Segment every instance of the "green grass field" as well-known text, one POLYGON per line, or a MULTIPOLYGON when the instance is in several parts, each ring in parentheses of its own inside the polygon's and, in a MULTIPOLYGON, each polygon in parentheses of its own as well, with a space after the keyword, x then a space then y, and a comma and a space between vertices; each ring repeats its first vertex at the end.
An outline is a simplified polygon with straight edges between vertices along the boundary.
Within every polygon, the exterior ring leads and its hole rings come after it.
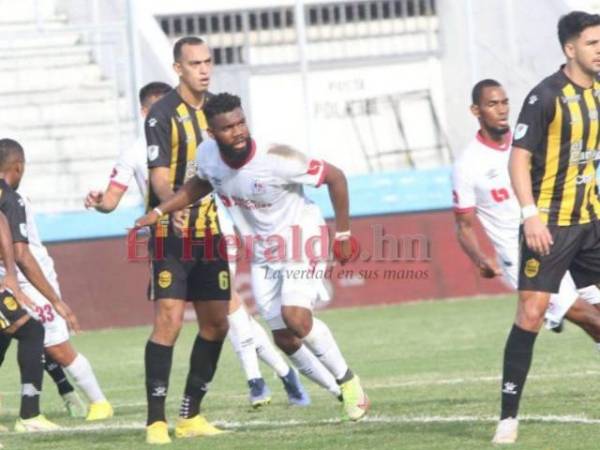
MULTIPOLYGON (((416 303, 398 306, 337 310, 320 313, 334 332, 352 368, 361 376, 372 402, 372 409, 367 419, 355 424, 340 422, 340 404, 324 391, 304 379, 314 401, 309 408, 289 408, 279 381, 263 366, 263 373, 274 394, 272 404, 261 411, 251 411, 247 405, 245 380, 229 344, 225 346, 218 373, 203 406, 206 416, 233 432, 220 437, 174 441, 170 449, 340 449, 492 449, 490 442, 499 408, 499 378, 504 341, 513 318, 515 298, 498 298, 416 303)), ((595 449, 600 447, 600 389, 595 385, 600 376, 600 356, 591 341, 570 323, 560 336, 544 330, 538 340, 532 370, 524 396, 519 443, 511 449, 595 449)), ((46 376, 43 409, 47 416, 65 427, 65 432, 21 436, 11 432, 0 434, 0 441, 9 449, 131 449, 148 448, 144 443, 145 396, 144 389, 143 350, 149 327, 85 333, 74 338, 77 348, 90 359, 107 395, 115 408, 115 419, 103 423, 90 424, 67 417, 54 387, 46 376)), ((182 334, 176 349, 168 403, 169 419, 174 423, 186 373, 189 352, 195 330, 189 323, 182 334)), ((3 408, 0 423, 12 428, 18 407, 18 378, 14 346, 8 355, 0 380, 3 408)))

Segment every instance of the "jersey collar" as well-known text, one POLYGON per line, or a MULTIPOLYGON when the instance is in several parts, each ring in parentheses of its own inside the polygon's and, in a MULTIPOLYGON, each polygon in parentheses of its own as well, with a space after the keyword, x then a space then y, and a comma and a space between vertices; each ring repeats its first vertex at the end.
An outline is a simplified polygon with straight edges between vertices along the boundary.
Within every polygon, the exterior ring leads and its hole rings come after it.
POLYGON ((476 135, 476 139, 481 143, 486 146, 499 151, 504 151, 509 150, 512 137, 511 132, 506 132, 504 142, 501 144, 487 138, 481 133, 481 130, 479 130, 476 135))
POLYGON ((239 169, 248 163, 254 156, 256 152, 256 143, 252 138, 251 143, 251 147, 249 152, 247 156, 244 160, 237 162, 233 162, 229 161, 223 157, 223 155, 219 149, 219 154, 223 162, 228 166, 233 169, 239 169))

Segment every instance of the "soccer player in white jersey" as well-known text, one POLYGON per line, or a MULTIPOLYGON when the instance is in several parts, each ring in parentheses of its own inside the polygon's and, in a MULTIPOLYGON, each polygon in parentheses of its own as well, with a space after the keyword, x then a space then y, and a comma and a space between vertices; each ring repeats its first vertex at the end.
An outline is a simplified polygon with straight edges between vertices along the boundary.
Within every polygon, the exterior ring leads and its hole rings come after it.
MULTIPOLYGON (((508 123, 509 108, 507 96, 502 86, 496 80, 486 79, 479 82, 473 87, 471 111, 481 124, 475 137, 455 162, 452 175, 455 218, 457 225, 457 237, 462 248, 477 267, 484 278, 502 277, 507 286, 517 290, 518 270, 520 207, 512 189, 508 169, 511 135, 508 123), (474 227, 477 216, 496 251, 496 260, 487 256, 480 248, 474 227)), ((593 305, 600 304, 600 292, 596 286, 577 289, 568 271, 562 281, 558 295, 553 293, 546 317, 547 328, 553 328, 560 324, 564 316, 583 328, 596 343, 600 343, 600 312, 593 305)))
POLYGON ((208 124, 208 131, 213 140, 206 140, 198 148, 196 176, 191 179, 173 196, 136 222, 137 227, 155 224, 161 212, 177 211, 214 190, 227 208, 244 241, 250 238, 252 287, 261 314, 271 328, 277 345, 287 354, 293 356, 304 343, 328 370, 340 386, 346 416, 352 420, 360 420, 368 409, 369 401, 361 386, 359 378, 349 368, 328 326, 312 314, 313 305, 319 294, 319 273, 323 274, 328 245, 327 229, 319 208, 306 198, 303 191, 303 184, 318 186, 323 183, 328 186, 336 217, 336 256, 343 264, 352 257, 347 184, 343 171, 321 160, 309 159, 301 153, 284 146, 266 147, 251 139, 239 97, 222 92, 210 99, 204 109, 208 124), (300 249, 295 245, 297 232, 301 243, 300 249))
MULTIPOLYGON (((53 261, 41 242, 30 206, 23 198, 19 197, 18 209, 21 219, 25 218, 25 223, 19 223, 19 231, 22 236, 20 241, 15 241, 15 250, 19 263, 18 279, 21 289, 31 300, 36 307, 26 308, 32 316, 43 324, 45 331, 44 347, 46 352, 56 363, 60 364, 89 400, 90 405, 86 420, 100 420, 112 417, 113 409, 101 390, 91 366, 86 357, 76 351, 69 340, 69 330, 66 322, 53 305, 61 303, 61 296, 53 261), (24 268, 35 271, 38 275, 35 279, 30 274, 24 275, 24 268)), ((1 174, 4 181, 10 188, 17 189, 24 173, 25 162, 23 149, 15 140, 11 145, 6 147, 5 163, 1 174)), ((4 276, 4 266, 0 265, 0 276, 4 276)))
MULTIPOLYGON (((256 355, 275 371, 282 381, 290 403, 295 405, 304 406, 310 404, 310 398, 295 373, 276 349, 263 328, 247 311, 238 293, 233 291, 229 314, 229 339, 245 373, 249 388, 249 402, 255 408, 268 404, 271 400, 271 393, 262 376, 256 355)), ((141 194, 145 198, 147 194, 148 179, 147 156, 145 140, 142 136, 134 145, 121 154, 113 170, 108 186, 104 192, 90 191, 85 200, 85 208, 93 208, 100 212, 111 213, 117 206, 134 178, 141 194)), ((301 372, 325 388, 337 398, 341 393, 335 381, 309 350, 303 347, 299 352, 300 356, 292 359, 301 372)), ((152 105, 173 88, 167 84, 160 82, 151 82, 143 87, 139 93, 142 117, 146 117, 152 105)), ((230 219, 217 196, 219 222, 224 235, 231 235, 235 233, 230 219)), ((230 272, 235 275, 235 263, 230 261, 230 272)))

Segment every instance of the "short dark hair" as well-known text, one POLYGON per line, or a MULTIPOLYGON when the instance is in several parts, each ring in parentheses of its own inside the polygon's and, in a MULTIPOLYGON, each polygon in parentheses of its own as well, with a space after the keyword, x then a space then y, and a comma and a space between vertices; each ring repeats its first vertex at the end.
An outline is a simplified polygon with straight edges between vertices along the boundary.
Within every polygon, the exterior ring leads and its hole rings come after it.
POLYGON ((16 141, 12 139, 8 138, 0 139, 0 170, 6 169, 6 167, 15 157, 19 159, 24 159, 24 151, 21 145, 16 141))
POLYGON ((567 42, 573 38, 577 38, 581 33, 584 30, 589 27, 600 25, 600 15, 596 14, 591 14, 581 11, 573 11, 560 17, 558 24, 558 38, 562 49, 567 42))
POLYGON ((240 97, 224 92, 226 93, 220 93, 211 97, 206 104, 203 109, 206 118, 208 122, 217 115, 230 112, 237 108, 241 108, 241 101, 240 97))
POLYGON ((483 89, 489 87, 501 87, 501 84, 497 81, 493 79, 483 79, 475 84, 472 89, 471 95, 472 99, 472 105, 480 105, 481 96, 483 89))
POLYGON ((173 52, 173 57, 175 62, 178 62, 180 60, 182 52, 182 47, 185 45, 200 45, 205 44, 204 40, 196 36, 186 36, 177 40, 174 45, 173 52))
POLYGON ((161 96, 172 90, 172 87, 168 84, 163 82, 155 81, 156 82, 151 82, 142 87, 139 91, 139 101, 141 106, 145 106, 146 103, 150 97, 157 96, 161 96))

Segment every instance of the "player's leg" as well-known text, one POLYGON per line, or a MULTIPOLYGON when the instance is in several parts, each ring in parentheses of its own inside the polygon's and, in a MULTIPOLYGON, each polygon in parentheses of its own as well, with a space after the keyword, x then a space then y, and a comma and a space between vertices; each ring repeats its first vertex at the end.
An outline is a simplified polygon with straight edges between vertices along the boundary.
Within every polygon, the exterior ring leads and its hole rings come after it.
POLYGON ((43 375, 44 329, 40 323, 32 319, 7 290, 0 294, 0 330, 18 341, 17 358, 21 379, 21 404, 19 416, 15 425, 15 431, 19 432, 40 431, 48 431, 58 429, 57 425, 47 420, 40 412, 40 396, 42 388, 43 375))
POLYGON ((152 255, 150 273, 149 299, 154 301, 154 316, 152 332, 145 348, 144 358, 145 364, 145 383, 148 407, 147 414, 146 442, 150 444, 163 444, 171 442, 168 431, 168 425, 166 420, 165 407, 173 356, 173 348, 178 337, 183 323, 187 294, 187 276, 186 263, 181 260, 181 239, 174 237, 168 237, 160 241, 153 237, 150 241, 150 254, 152 255), (154 246, 162 242, 162 252, 155 251, 154 246))
POLYGON ((562 229, 555 227, 550 229, 554 242, 549 255, 541 256, 531 251, 523 241, 521 245, 521 257, 519 271, 519 298, 515 320, 505 344, 501 393, 501 411, 500 420, 492 441, 498 444, 513 443, 517 440, 518 428, 517 416, 521 397, 531 364, 535 341, 542 325, 549 302, 551 293, 558 293, 561 281, 579 249, 572 243, 579 238, 580 230, 562 229))
POLYGON ((260 372, 254 338, 254 331, 250 321, 251 319, 249 315, 241 303, 239 296, 235 290, 232 290, 232 298, 229 307, 229 313, 228 317, 229 327, 228 337, 232 345, 245 374, 248 385, 250 389, 249 400, 252 407, 256 408, 268 404, 271 400, 271 394, 260 372))
POLYGON ((179 419, 175 431, 177 437, 181 438, 216 435, 223 432, 208 422, 200 413, 201 404, 215 375, 224 340, 227 336, 228 328, 227 316, 229 308, 227 300, 206 300, 194 302, 200 330, 194 341, 190 359, 190 366, 185 386, 184 394, 180 410, 179 419))
MULTIPOLYGON (((187 298, 192 300, 198 321, 199 331, 194 342, 190 358, 190 366, 187 378, 178 421, 175 431, 177 437, 192 437, 206 435, 215 435, 223 432, 206 421, 200 414, 201 403, 215 374, 223 343, 227 335, 229 327, 228 323, 229 303, 231 298, 230 279, 228 260, 214 252, 215 258, 204 258, 204 248, 197 248, 194 257, 194 261, 187 274, 187 298)), ((204 245, 215 245, 214 241, 204 245)))
POLYGON ((48 373, 54 382, 63 401, 68 414, 72 417, 86 417, 88 412, 87 404, 82 400, 68 379, 61 365, 52 359, 52 358, 46 351, 45 356, 45 362, 44 366, 46 373, 48 373))
POLYGON ((69 340, 55 344, 51 343, 47 344, 46 353, 50 355, 52 359, 58 362, 81 390, 87 398, 90 403, 90 408, 86 418, 89 421, 106 419, 113 416, 113 411, 112 407, 106 398, 98 382, 91 365, 86 357, 74 349, 69 340))
POLYGON ((358 420, 364 416, 369 406, 369 401, 360 383, 359 379, 348 366, 336 341, 328 326, 322 321, 312 315, 312 311, 308 308, 296 305, 304 303, 299 296, 285 301, 282 307, 282 318, 287 326, 312 352, 334 377, 341 390, 346 414, 352 420, 358 420))

